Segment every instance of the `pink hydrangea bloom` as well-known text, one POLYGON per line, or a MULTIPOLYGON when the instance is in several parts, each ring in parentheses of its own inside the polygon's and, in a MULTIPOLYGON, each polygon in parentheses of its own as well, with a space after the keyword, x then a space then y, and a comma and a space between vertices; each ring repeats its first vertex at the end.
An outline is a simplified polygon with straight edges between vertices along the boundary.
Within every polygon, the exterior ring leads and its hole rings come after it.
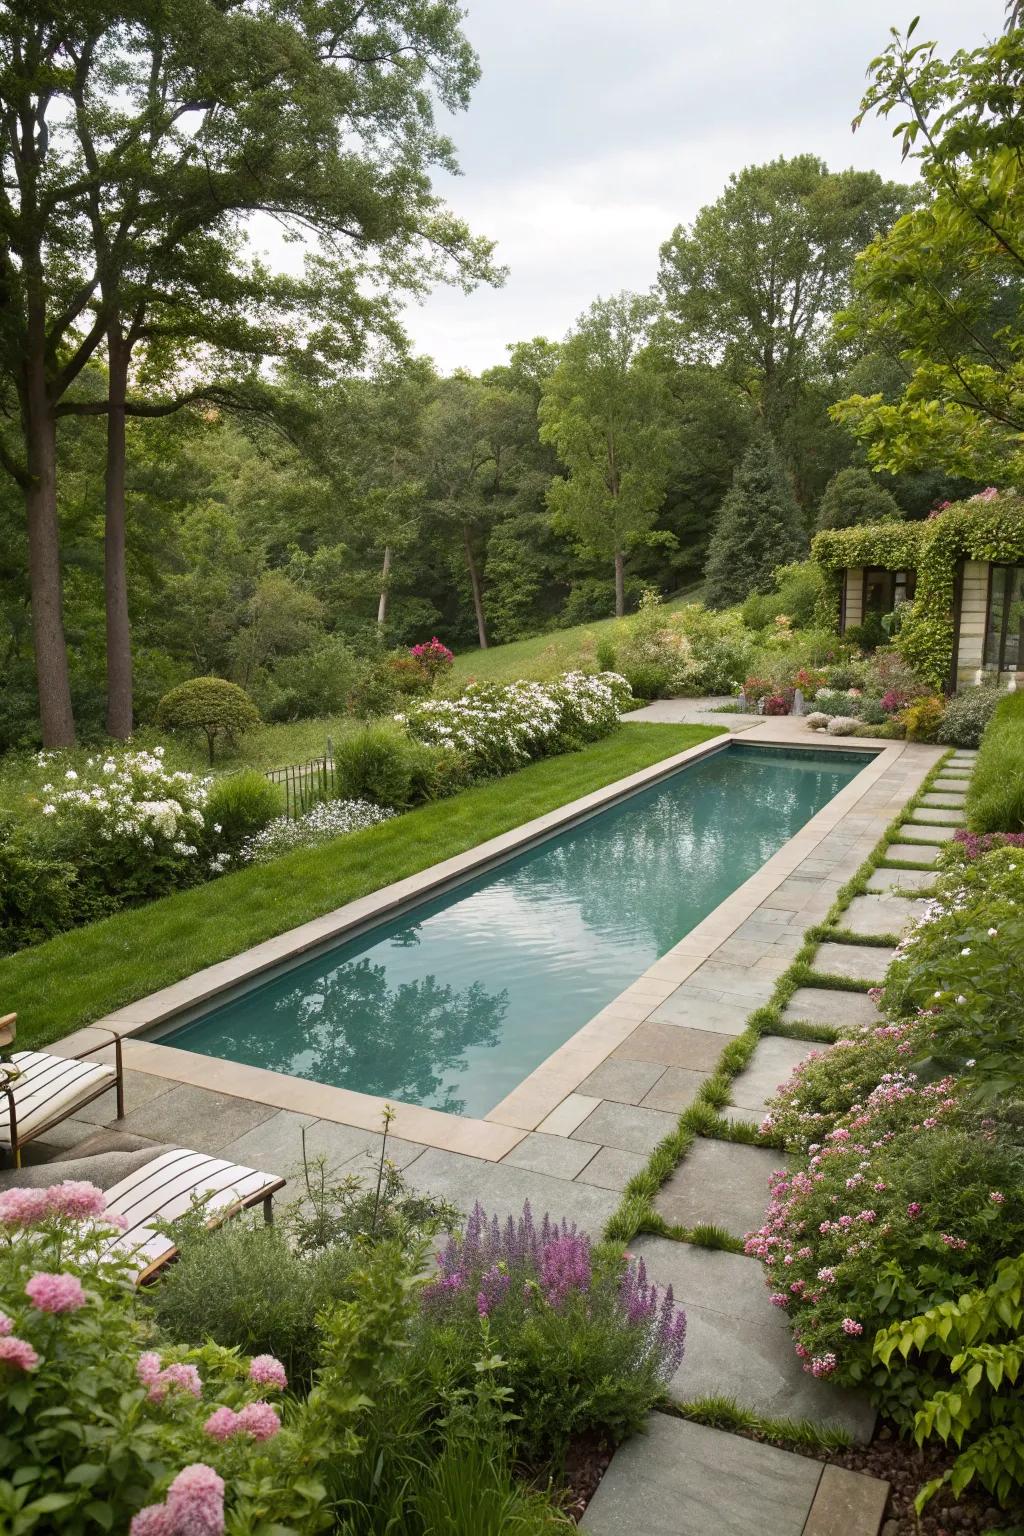
POLYGON ((224 1481, 213 1469, 202 1462, 185 1467, 173 1480, 167 1496, 167 1506, 174 1519, 173 1530, 176 1536, 224 1536, 225 1525, 224 1506, 224 1481))
POLYGON ((49 1208, 46 1190, 23 1187, 17 1187, 0 1193, 0 1224, 13 1227, 34 1225, 46 1218, 49 1208))
POLYGON ((258 1401, 245 1406, 238 1415, 238 1427, 257 1441, 269 1440, 279 1432, 281 1425, 276 1409, 267 1402, 258 1401))
POLYGON ((78 1310, 86 1304, 87 1296, 78 1277, 71 1274, 38 1272, 26 1283, 25 1292, 33 1306, 43 1312, 55 1314, 78 1310))
POLYGON ((14 1325, 11 1319, 5 1313, 0 1313, 0 1337, 8 1335, 12 1333, 14 1325))
POLYGON ((250 1381, 262 1385, 278 1387, 283 1390, 287 1387, 287 1376, 282 1363, 273 1356, 268 1354, 255 1356, 251 1361, 248 1374, 250 1381))
POLYGON ((29 1371, 38 1364, 39 1356, 33 1347, 25 1341, 13 1335, 0 1336, 0 1365, 7 1364, 18 1370, 29 1371))
POLYGON ((988 1198, 990 1202, 998 1206, 1005 1204, 1005 1195, 998 1191, 991 1191, 988 1198))
POLYGON ((132 1519, 129 1536, 177 1536, 179 1528, 175 1523, 173 1515, 165 1504, 146 1506, 138 1512, 132 1519))
POLYGON ((918 1202, 911 1202, 907 1207, 907 1214, 911 1219, 915 1219, 920 1215, 922 1208, 918 1202))
POLYGON ((87 1181, 66 1180, 49 1188, 46 1192, 50 1213, 70 1219, 80 1220, 102 1216, 106 1209, 106 1198, 102 1190, 87 1181))
POLYGON ((203 1427, 205 1432, 221 1443, 239 1431, 239 1416, 229 1406, 221 1405, 207 1419, 203 1427))
POLYGON ((842 1327, 844 1334, 852 1337, 856 1337, 863 1334, 863 1325, 851 1318, 845 1317, 842 1323, 842 1327))
POLYGON ((149 1400, 157 1403, 162 1402, 171 1388, 176 1388, 197 1398, 201 1397, 202 1383, 197 1369, 193 1364, 173 1363, 160 1371, 152 1380, 147 1395, 149 1400))
POLYGON ((153 1351, 147 1351, 140 1356, 136 1366, 136 1374, 141 1384, 150 1385, 155 1381, 160 1372, 161 1364, 159 1355, 153 1351))

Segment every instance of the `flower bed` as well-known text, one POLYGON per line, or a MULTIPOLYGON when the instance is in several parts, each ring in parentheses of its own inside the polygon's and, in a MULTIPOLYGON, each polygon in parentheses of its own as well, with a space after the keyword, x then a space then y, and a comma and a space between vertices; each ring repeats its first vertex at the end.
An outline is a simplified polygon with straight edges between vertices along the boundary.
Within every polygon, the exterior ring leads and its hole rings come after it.
POLYGON ((955 1440, 960 1449, 949 1475, 955 1488, 975 1477, 1000 1504, 1024 1487, 1024 1461, 1008 1428, 1024 1422, 1013 1388, 1019 1361, 1021 1310, 997 1310, 997 1300, 1018 1282, 1003 1266, 1024 1249, 1024 1043, 1020 1028, 1020 999, 1024 994, 1024 852, 1012 845, 978 848, 954 844, 943 856, 944 871, 924 918, 899 947, 879 997, 887 1019, 810 1058, 772 1100, 763 1130, 793 1154, 792 1166, 775 1174, 765 1223, 747 1238, 746 1251, 762 1259, 774 1304, 790 1315, 797 1353, 810 1373, 869 1388, 876 1403, 908 1433, 955 1440), (975 1327, 982 1360, 999 1361, 986 1387, 946 1339, 956 1336, 967 1349, 975 1327))
POLYGON ((610 733, 618 724, 620 714, 632 704, 632 693, 625 679, 614 673, 587 674, 574 671, 551 683, 471 684, 459 698, 425 700, 400 718, 415 739, 434 745, 453 747, 466 755, 477 774, 500 774, 510 772, 532 760, 580 746, 610 733))

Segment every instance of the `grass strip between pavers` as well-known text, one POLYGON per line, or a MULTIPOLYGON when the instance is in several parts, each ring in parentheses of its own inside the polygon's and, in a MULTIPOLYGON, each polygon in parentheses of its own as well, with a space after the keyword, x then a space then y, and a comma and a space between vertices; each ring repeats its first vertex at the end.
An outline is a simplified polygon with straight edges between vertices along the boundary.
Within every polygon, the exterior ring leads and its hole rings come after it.
MULTIPOLYGON (((811 961, 822 941, 863 943, 861 935, 849 938, 838 920, 855 897, 867 893, 868 882, 877 868, 904 867, 890 864, 885 857, 888 847, 900 841, 905 817, 918 805, 952 753, 946 753, 929 773, 883 834, 871 855, 838 893, 824 921, 807 929, 801 948, 777 982, 770 1002, 751 1012, 744 1030, 724 1047, 714 1073, 702 1085, 693 1104, 681 1114, 677 1127, 656 1146, 646 1167, 626 1184, 620 1205, 605 1227, 605 1239, 626 1245, 640 1233, 664 1236, 700 1245, 701 1227, 687 1230, 672 1227, 657 1213, 653 1203, 658 1191, 685 1158, 698 1136, 770 1147, 779 1145, 761 1137, 751 1122, 731 1123, 718 1112, 730 1103, 731 1081, 747 1066, 762 1035, 773 1035, 828 1044, 841 1036, 839 1028, 782 1019, 782 1011, 800 986, 811 985, 864 993, 873 985, 816 972, 811 961)), ((743 1243, 733 1237, 728 1244, 718 1239, 722 1229, 713 1226, 714 1239, 707 1245, 743 1252, 743 1243)), ((906 893, 916 899, 921 892, 906 893)))
POLYGON ((311 849, 297 850, 273 860, 121 912, 0 959, 0 1011, 19 1013, 19 1047, 40 1047, 112 1011, 286 931, 431 866, 707 740, 725 734, 720 728, 635 722, 580 750, 544 759, 514 773, 413 810, 380 825, 311 849))

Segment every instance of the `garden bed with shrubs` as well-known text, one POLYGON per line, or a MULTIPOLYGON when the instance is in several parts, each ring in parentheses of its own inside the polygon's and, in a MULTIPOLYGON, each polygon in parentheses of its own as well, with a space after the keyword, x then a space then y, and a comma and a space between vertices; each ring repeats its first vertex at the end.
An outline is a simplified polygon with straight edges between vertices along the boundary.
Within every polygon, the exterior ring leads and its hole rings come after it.
MULTIPOLYGON (((549 684, 477 685, 453 699, 420 698, 400 717, 368 722, 343 734, 334 746, 330 780, 331 797, 320 801, 317 785, 310 784, 309 804, 297 819, 286 817, 281 789, 255 770, 216 778, 169 767, 163 748, 114 748, 108 753, 38 753, 7 772, 7 807, 0 816, 0 953, 12 952, 84 923, 209 880, 234 869, 370 827, 410 807, 436 800, 544 757, 577 749, 612 733, 632 699, 627 683, 615 675, 572 673, 549 684)), ((220 731, 245 726, 221 696, 233 685, 200 678, 176 691, 165 716, 209 740, 211 756, 220 731)))
POLYGON ((0 1524, 22 1536, 109 1531, 141 1536, 223 1536, 223 1532, 337 1532, 349 1535, 534 1536, 571 1528, 566 1509, 581 1503, 565 1480, 582 1446, 610 1448, 640 1427, 683 1357, 686 1317, 635 1262, 550 1218, 496 1221, 477 1208, 464 1228, 450 1207, 409 1191, 382 1151, 375 1181, 305 1168, 305 1194, 272 1228, 245 1218, 210 1233, 198 1208, 177 1225, 181 1258, 153 1286, 139 1293, 124 1263, 103 1255, 110 1229, 101 1192, 85 1182, 0 1192, 0 1524), (442 1231, 451 1233, 430 1276, 426 1252, 442 1231))
POLYGON ((790 1153, 790 1165, 776 1175, 764 1225, 748 1237, 746 1251, 762 1259, 774 1303, 790 1317, 797 1354, 811 1374, 867 1390, 895 1433, 924 1446, 935 1476, 916 1495, 919 1510, 940 1494, 947 1508, 965 1488, 974 1499, 970 1512, 954 1513, 949 1525, 988 1529, 990 1506, 1024 1515, 1024 1209, 1024 1036, 1019 1023, 1024 984, 1024 849, 1018 836, 960 834, 942 855, 942 870, 925 917, 900 945, 879 995, 883 1022, 844 1038, 803 1065, 772 1101, 761 1134, 790 1153))

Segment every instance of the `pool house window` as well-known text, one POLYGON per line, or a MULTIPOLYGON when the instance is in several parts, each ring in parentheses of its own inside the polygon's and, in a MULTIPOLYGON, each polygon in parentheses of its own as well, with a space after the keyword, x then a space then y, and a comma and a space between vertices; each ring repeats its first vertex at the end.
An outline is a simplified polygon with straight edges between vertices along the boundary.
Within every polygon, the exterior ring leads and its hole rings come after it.
POLYGON ((916 585, 916 571, 906 569, 890 570, 880 567, 868 566, 864 570, 863 614, 875 613, 885 615, 893 612, 897 605, 913 598, 916 585))
POLYGON ((993 565, 991 569, 984 655, 985 669, 1000 672, 1021 670, 1024 666, 1024 565, 993 565))

